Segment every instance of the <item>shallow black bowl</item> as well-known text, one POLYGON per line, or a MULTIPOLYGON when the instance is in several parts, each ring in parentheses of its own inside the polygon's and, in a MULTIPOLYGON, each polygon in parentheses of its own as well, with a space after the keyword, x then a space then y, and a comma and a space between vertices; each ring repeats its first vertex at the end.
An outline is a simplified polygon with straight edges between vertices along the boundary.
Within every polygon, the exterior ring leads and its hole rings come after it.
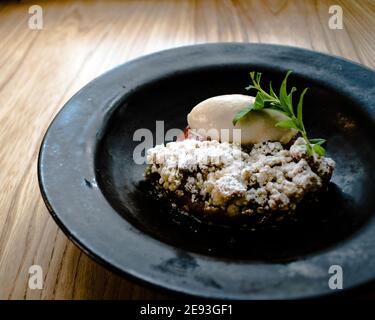
POLYGON ((115 270, 152 284, 175 291, 204 297, 256 299, 263 298, 297 298, 321 295, 333 292, 328 285, 330 265, 340 265, 344 273, 344 288, 351 288, 375 278, 375 251, 372 246, 375 239, 375 196, 375 151, 374 147, 375 95, 375 75, 373 71, 345 60, 311 51, 281 46, 250 44, 209 44, 178 48, 150 55, 125 64, 94 80, 74 96, 64 107, 52 123, 41 146, 39 161, 39 178, 42 195, 51 214, 66 234, 86 252, 115 270), (134 149, 142 142, 133 135, 139 128, 148 129, 155 134, 157 120, 164 121, 165 131, 171 128, 185 128, 186 115, 195 104, 210 96, 229 93, 244 93, 249 81, 248 73, 252 70, 263 71, 265 84, 271 79, 276 87, 288 69, 294 71, 289 83, 299 88, 310 87, 304 107, 306 125, 312 136, 328 138, 328 155, 336 160, 337 166, 328 192, 317 205, 306 208, 302 220, 279 228, 255 232, 203 225, 168 210, 161 202, 150 199, 143 183, 143 171, 145 166, 136 164, 133 158, 134 149))

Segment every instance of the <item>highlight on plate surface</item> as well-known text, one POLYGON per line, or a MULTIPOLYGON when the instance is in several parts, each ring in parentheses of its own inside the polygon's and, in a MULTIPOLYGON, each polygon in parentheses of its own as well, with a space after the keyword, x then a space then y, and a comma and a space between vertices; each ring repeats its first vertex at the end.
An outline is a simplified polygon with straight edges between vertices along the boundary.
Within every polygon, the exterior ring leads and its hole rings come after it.
POLYGON ((291 218, 301 204, 318 199, 326 189, 335 167, 334 160, 325 156, 324 139, 309 136, 303 121, 303 103, 307 88, 300 92, 298 99, 292 99, 298 89, 294 87, 288 90, 287 81, 291 72, 289 70, 276 93, 270 82, 266 87, 261 82, 261 73, 250 72, 251 84, 246 88, 256 95, 231 94, 212 97, 201 102, 193 108, 187 116, 187 126, 182 136, 174 142, 157 145, 147 151, 147 167, 145 171, 145 177, 159 199, 168 199, 172 207, 177 208, 186 214, 204 221, 224 221, 229 223, 236 221, 249 226, 276 224, 291 218))

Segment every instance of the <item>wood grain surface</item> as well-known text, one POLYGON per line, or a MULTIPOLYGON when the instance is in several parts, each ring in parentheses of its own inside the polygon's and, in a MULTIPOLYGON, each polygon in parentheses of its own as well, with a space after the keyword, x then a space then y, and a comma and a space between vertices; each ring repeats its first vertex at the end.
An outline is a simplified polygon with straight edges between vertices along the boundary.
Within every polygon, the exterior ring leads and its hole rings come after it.
POLYGON ((42 138, 50 122, 58 111, 73 94, 93 78, 119 64, 141 55, 168 48, 195 43, 236 41, 287 44, 339 55, 375 68, 375 1, 360 0, 354 1, 333 0, 329 1, 272 0, 264 1, 216 1, 212 0, 196 1, 42 1, 0 2, 0 299, 63 299, 170 298, 174 296, 153 289, 145 288, 112 273, 93 261, 68 240, 49 215, 40 196, 37 178, 37 157, 42 138), (344 30, 331 30, 328 26, 328 7, 334 3, 343 7, 344 30), (34 3, 43 7, 44 26, 42 30, 31 30, 28 26, 29 8, 34 3), (42 290, 28 289, 29 267, 36 264, 43 268, 44 286, 42 290))

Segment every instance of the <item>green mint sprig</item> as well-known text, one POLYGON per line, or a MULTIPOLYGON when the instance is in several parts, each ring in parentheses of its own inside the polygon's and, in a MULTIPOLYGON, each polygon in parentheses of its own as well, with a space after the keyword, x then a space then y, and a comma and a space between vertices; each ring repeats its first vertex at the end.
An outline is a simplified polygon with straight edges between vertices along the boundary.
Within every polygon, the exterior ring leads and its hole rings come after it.
POLYGON ((299 132, 306 142, 307 151, 310 156, 314 156, 316 154, 320 156, 324 156, 326 152, 322 145, 326 140, 318 138, 316 139, 308 139, 305 127, 303 123, 303 100, 308 88, 304 89, 299 98, 299 101, 297 107, 297 115, 295 114, 292 96, 297 89, 293 86, 288 94, 287 87, 287 80, 292 71, 288 71, 281 85, 278 95, 274 92, 271 81, 269 87, 269 92, 267 92, 261 87, 260 83, 262 74, 259 72, 252 72, 250 73, 252 84, 245 88, 246 90, 255 89, 257 92, 254 103, 236 113, 232 121, 234 126, 235 126, 240 119, 244 118, 247 114, 253 110, 270 109, 277 111, 285 115, 288 118, 275 124, 276 127, 291 129, 294 129, 299 132))

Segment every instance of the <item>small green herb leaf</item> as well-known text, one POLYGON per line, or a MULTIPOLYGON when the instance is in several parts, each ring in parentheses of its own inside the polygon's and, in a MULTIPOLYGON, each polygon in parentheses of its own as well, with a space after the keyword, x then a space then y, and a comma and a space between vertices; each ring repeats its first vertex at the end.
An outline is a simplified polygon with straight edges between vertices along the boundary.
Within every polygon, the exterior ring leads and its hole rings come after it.
POLYGON ((247 115, 254 107, 254 105, 250 105, 249 107, 242 109, 236 113, 236 114, 232 121, 233 125, 236 126, 237 122, 247 115))
POLYGON ((324 139, 317 138, 315 139, 310 139, 310 141, 312 144, 321 145, 325 143, 327 141, 324 139))
POLYGON ((257 74, 256 72, 256 81, 260 86, 260 82, 262 74, 263 73, 258 72, 257 74))
POLYGON ((274 101, 274 99, 270 99, 266 94, 265 96, 262 92, 258 92, 256 96, 256 98, 254 104, 254 110, 260 110, 269 106, 269 104, 273 103, 274 101))
POLYGON ((279 92, 279 97, 281 104, 284 108, 287 108, 287 110, 283 109, 292 113, 292 111, 291 106, 289 102, 289 98, 287 92, 287 80, 292 71, 288 71, 281 85, 279 92))
POLYGON ((325 150, 321 145, 315 144, 313 146, 314 151, 319 155, 322 156, 324 156, 326 151, 325 150))
POLYGON ((245 89, 250 90, 256 90, 255 102, 252 106, 244 108, 245 109, 239 111, 234 117, 232 121, 234 125, 242 118, 248 114, 252 110, 271 109, 279 112, 286 116, 286 120, 276 123, 275 127, 294 129, 298 131, 306 142, 307 151, 310 156, 314 156, 314 154, 323 155, 325 154, 325 149, 321 146, 326 141, 323 139, 308 139, 306 130, 303 121, 303 103, 304 97, 307 91, 307 88, 301 93, 297 107, 297 115, 295 115, 293 104, 293 93, 298 90, 293 86, 289 93, 287 89, 287 80, 292 71, 288 71, 280 87, 278 97, 273 89, 271 82, 269 85, 269 93, 262 88, 260 84, 262 74, 258 72, 257 73, 253 71, 250 75, 252 83, 245 89))
POLYGON ((297 117, 299 125, 301 129, 301 130, 305 130, 303 122, 303 102, 304 96, 306 93, 308 89, 309 88, 305 88, 300 96, 300 97, 297 108, 297 117))
POLYGON ((270 92, 271 96, 275 98, 276 99, 278 99, 277 96, 274 91, 272 87, 272 82, 270 82, 270 92))
POLYGON ((309 156, 313 156, 314 155, 314 151, 311 144, 307 144, 306 147, 307 145, 307 152, 309 156))
POLYGON ((262 93, 260 92, 258 92, 256 96, 254 104, 254 108, 255 110, 259 110, 263 108, 264 106, 264 98, 262 93))
POLYGON ((292 87, 291 91, 288 95, 287 98, 288 96, 288 102, 287 100, 288 106, 292 111, 293 109, 293 102, 292 97, 293 93, 297 91, 296 87, 292 87))
POLYGON ((291 119, 287 119, 289 120, 284 120, 276 123, 275 126, 281 128, 292 129, 296 129, 296 127, 294 121, 291 119))

